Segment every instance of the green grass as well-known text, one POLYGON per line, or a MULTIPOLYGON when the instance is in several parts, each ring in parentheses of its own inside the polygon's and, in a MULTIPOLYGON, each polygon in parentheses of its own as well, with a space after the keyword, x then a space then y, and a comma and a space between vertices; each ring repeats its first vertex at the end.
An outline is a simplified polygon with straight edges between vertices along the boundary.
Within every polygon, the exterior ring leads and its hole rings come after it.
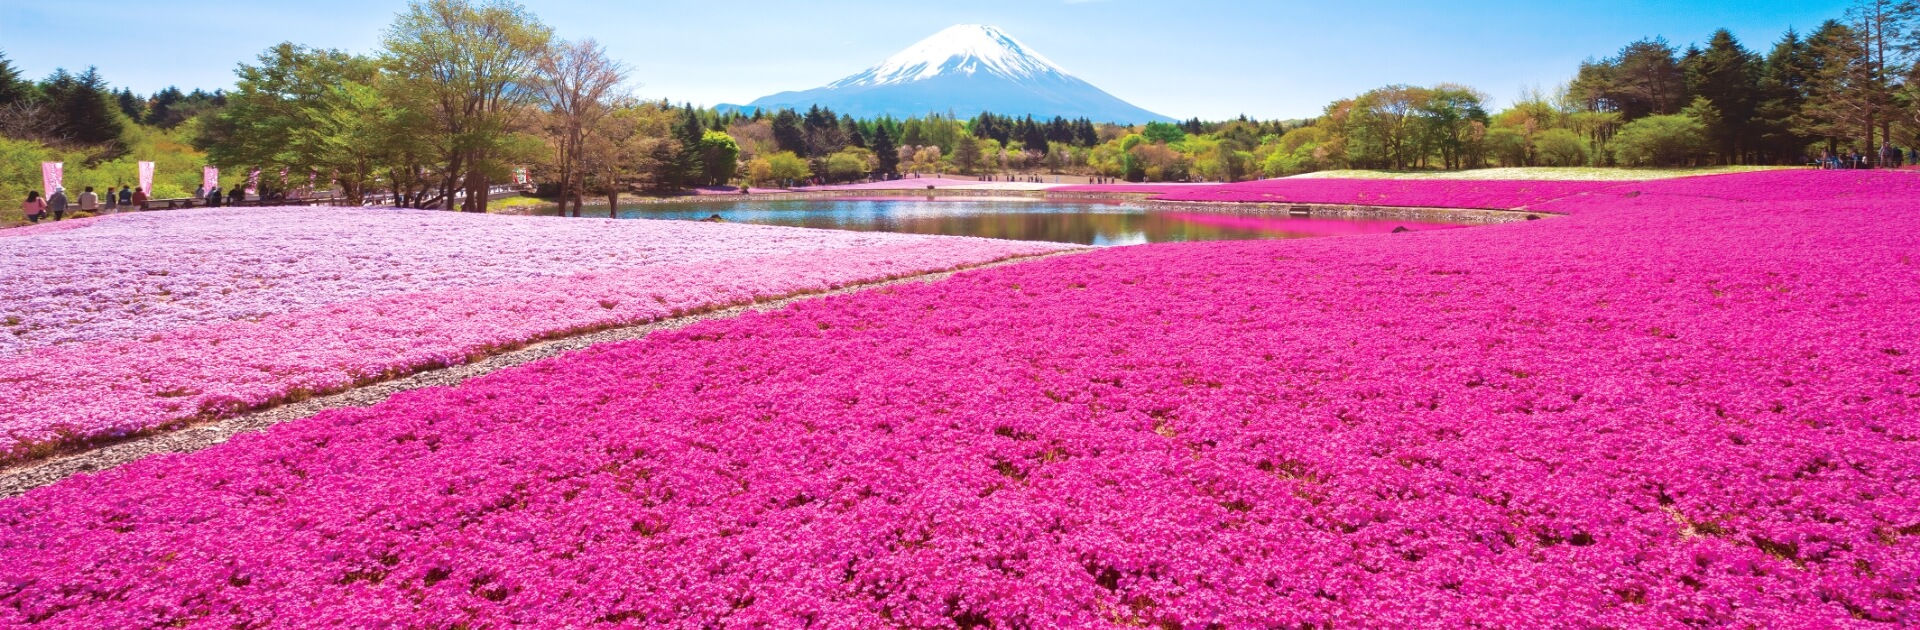
POLYGON ((511 209, 528 208, 536 207, 552 203, 551 201, 522 195, 513 196, 489 201, 488 212, 499 212, 511 209))
POLYGON ((1460 171, 1411 171, 1343 170, 1318 172, 1297 176, 1303 178, 1398 179, 1486 180, 1576 180, 1599 181, 1641 181, 1691 176, 1750 172, 1794 167, 1750 166, 1718 166, 1693 168, 1621 168, 1599 167, 1529 167, 1495 168, 1460 171))

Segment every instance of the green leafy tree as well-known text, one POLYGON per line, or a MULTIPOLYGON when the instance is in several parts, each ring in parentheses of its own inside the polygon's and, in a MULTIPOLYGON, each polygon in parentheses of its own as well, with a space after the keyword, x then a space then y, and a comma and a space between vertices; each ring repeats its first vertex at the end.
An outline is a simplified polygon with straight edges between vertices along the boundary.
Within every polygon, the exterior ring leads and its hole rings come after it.
POLYGON ((1188 134, 1181 126, 1169 123, 1155 122, 1148 122, 1141 133, 1150 141, 1171 144, 1177 144, 1184 141, 1188 134))
POLYGON ((969 136, 964 136, 956 143, 952 158, 955 167, 962 173, 972 174, 981 166, 983 158, 983 152, 978 141, 969 136))
POLYGON ((530 124, 525 115, 539 96, 533 85, 537 64, 552 38, 552 32, 522 6, 505 0, 413 0, 383 36, 383 60, 405 100, 402 105, 429 114, 421 119, 430 125, 420 132, 430 137, 434 164, 431 170, 438 174, 437 199, 451 207, 456 190, 468 193, 462 209, 483 212, 489 184, 509 172, 513 163, 533 157, 520 152, 530 145, 517 135, 530 124))
POLYGON ((699 164, 701 165, 702 183, 709 186, 724 185, 730 182, 735 174, 740 148, 731 136, 721 131, 705 131, 698 143, 699 164))
POLYGON ((833 181, 852 181, 865 176, 872 168, 875 157, 872 151, 857 147, 849 147, 828 156, 825 162, 827 176, 833 181))
POLYGON ((1550 129, 1540 134, 1535 143, 1535 153, 1540 164, 1546 166, 1567 167, 1587 165, 1589 158, 1587 142, 1577 133, 1568 129, 1550 129))
POLYGON ((1347 140, 1347 157, 1354 165, 1366 168, 1403 169, 1422 165, 1428 152, 1422 136, 1427 128, 1422 116, 1422 108, 1426 107, 1432 95, 1432 90, 1413 86, 1397 85, 1372 90, 1355 99, 1344 129, 1347 140))
POLYGON ((226 108, 200 130, 199 142, 213 164, 236 173, 256 167, 268 172, 284 169, 293 173, 318 173, 336 176, 348 197, 357 203, 376 172, 387 165, 382 148, 390 143, 392 133, 404 134, 408 132, 389 124, 392 106, 374 87, 379 71, 376 61, 336 50, 313 49, 281 43, 259 56, 256 64, 242 64, 236 71, 238 81, 226 108))
POLYGON ((1661 115, 1645 117, 1625 125, 1614 139, 1612 146, 1617 162, 1627 166, 1683 166, 1692 164, 1708 150, 1707 127, 1694 117, 1685 115, 1661 115))
POLYGON ((1484 104, 1486 98, 1476 91, 1461 85, 1443 84, 1430 89, 1423 99, 1416 104, 1416 112, 1426 140, 1420 144, 1439 151, 1444 169, 1457 169, 1476 166, 1477 158, 1485 152, 1480 145, 1490 119, 1484 104))
POLYGON ((295 173, 305 172, 328 177, 337 183, 350 203, 361 204, 382 168, 390 166, 407 136, 385 94, 376 86, 357 81, 343 81, 328 88, 321 96, 316 106, 307 111, 311 125, 294 131, 292 152, 306 168, 292 167, 288 171, 295 173))
POLYGON ((802 181, 813 176, 806 160, 791 151, 781 151, 765 158, 768 166, 767 174, 771 181, 787 185, 802 181))
POLYGON ((1498 161, 1500 165, 1510 167, 1532 166, 1536 156, 1534 142, 1518 128, 1501 126, 1489 129, 1484 140, 1489 155, 1498 161))

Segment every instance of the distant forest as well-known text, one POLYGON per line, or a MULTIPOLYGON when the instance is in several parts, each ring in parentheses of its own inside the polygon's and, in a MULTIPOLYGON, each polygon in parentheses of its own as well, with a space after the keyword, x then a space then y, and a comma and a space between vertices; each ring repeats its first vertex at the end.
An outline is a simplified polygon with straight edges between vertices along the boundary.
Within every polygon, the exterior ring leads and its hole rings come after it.
POLYGON ((982 114, 967 120, 940 113, 904 118, 855 119, 821 108, 740 114, 631 96, 627 68, 592 40, 559 40, 536 16, 505 0, 417 0, 384 33, 382 49, 366 55, 282 43, 240 67, 232 88, 138 94, 112 86, 93 69, 28 80, 0 53, 0 194, 17 197, 38 186, 40 161, 66 162, 69 187, 132 183, 136 159, 160 163, 155 198, 185 196, 198 186, 201 164, 220 166, 229 185, 257 169, 268 190, 330 180, 350 198, 392 190, 419 207, 447 207, 456 192, 506 182, 521 168, 565 199, 694 188, 896 177, 905 174, 1067 173, 1137 181, 1231 181, 1335 169, 1468 169, 1498 166, 1677 166, 1719 164, 1802 164, 1828 153, 1879 157, 1882 148, 1920 145, 1920 11, 1912 1, 1864 0, 1810 32, 1788 32, 1762 52, 1748 47, 1724 29, 1683 50, 1658 37, 1639 41, 1573 68, 1562 86, 1531 90, 1495 112, 1486 93, 1464 85, 1387 86, 1332 103, 1312 119, 1280 121, 1248 118, 1125 126, 1039 115, 982 114), (443 58, 440 50, 487 50, 486 58, 443 58))

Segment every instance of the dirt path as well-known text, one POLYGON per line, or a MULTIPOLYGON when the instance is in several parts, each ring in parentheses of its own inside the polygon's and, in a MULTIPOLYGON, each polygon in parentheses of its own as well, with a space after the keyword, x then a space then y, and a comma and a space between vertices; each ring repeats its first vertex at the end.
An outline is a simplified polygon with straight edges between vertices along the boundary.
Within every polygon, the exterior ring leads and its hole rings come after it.
POLYGON ((849 286, 827 292, 808 294, 543 342, 467 364, 417 373, 411 376, 174 431, 104 445, 85 451, 65 454, 0 470, 0 498, 16 496, 77 474, 107 470, 153 455, 168 453, 189 453, 224 443, 236 435, 264 430, 278 424, 304 419, 331 409, 373 406, 400 392, 431 387, 456 386, 466 380, 601 344, 641 339, 655 332, 675 330, 705 321, 732 318, 749 312, 777 310, 798 302, 910 283, 932 283, 959 273, 1093 251, 1085 248, 1023 257, 947 271, 849 286))

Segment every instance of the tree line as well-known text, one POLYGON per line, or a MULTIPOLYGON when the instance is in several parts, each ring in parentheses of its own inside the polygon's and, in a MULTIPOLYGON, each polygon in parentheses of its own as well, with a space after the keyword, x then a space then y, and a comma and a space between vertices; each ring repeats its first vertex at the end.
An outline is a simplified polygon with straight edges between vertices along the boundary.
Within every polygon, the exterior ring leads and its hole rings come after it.
POLYGON ((1583 62, 1568 82, 1551 91, 1531 90, 1502 111, 1488 113, 1485 96, 1464 86, 1389 86, 1335 102, 1310 126, 1283 137, 1271 175, 1329 168, 1473 168, 1485 166, 1673 166, 1715 164, 1804 164, 1826 155, 1856 154, 1877 161, 1883 152, 1920 145, 1920 82, 1915 62, 1920 53, 1920 3, 1904 0, 1859 0, 1842 15, 1805 34, 1790 30, 1763 52, 1749 49, 1728 30, 1716 30, 1703 45, 1678 49, 1661 37, 1632 42, 1610 57, 1583 62))

